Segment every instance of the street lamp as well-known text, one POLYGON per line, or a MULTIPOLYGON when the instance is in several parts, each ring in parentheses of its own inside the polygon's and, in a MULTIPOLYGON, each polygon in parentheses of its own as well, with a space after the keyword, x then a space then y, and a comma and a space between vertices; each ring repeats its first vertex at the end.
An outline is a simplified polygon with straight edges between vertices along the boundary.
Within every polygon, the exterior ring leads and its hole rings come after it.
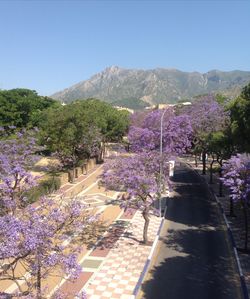
POLYGON ((160 185, 159 202, 159 215, 161 216, 161 198, 162 179, 163 167, 163 156, 162 158, 163 150, 162 151, 163 143, 163 119, 165 114, 167 110, 166 108, 161 115, 160 126, 160 168, 159 179, 160 185))

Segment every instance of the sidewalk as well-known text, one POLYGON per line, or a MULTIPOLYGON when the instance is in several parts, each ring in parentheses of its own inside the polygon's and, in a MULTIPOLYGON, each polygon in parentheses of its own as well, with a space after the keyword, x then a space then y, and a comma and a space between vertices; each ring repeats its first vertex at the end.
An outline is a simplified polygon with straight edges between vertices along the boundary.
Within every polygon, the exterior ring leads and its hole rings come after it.
MULTIPOLYGON (((190 157, 188 158, 186 157, 182 160, 193 167, 192 168, 196 170, 206 181, 211 189, 217 197, 223 208, 225 212, 227 220, 230 226, 233 236, 237 248, 244 248, 244 231, 245 233, 244 224, 243 213, 239 205, 234 205, 234 212, 237 217, 230 217, 229 215, 230 209, 230 205, 229 194, 225 187, 223 190, 224 197, 218 197, 219 186, 218 184, 219 180, 217 175, 213 175, 213 184, 209 184, 209 173, 208 169, 206 175, 202 175, 202 165, 203 164, 199 163, 197 168, 195 165, 194 158, 190 157)), ((244 276, 247 289, 250 296, 250 255, 241 252, 237 250, 239 257, 242 270, 244 276)), ((250 222, 249 224, 249 232, 250 230, 250 222)), ((250 243, 249 246, 250 248, 250 243)))
MULTIPOLYGON (((126 299, 133 298, 133 292, 139 279, 151 249, 151 246, 148 246, 141 243, 144 221, 140 212, 137 211, 132 219, 128 219, 129 215, 124 213, 119 219, 121 226, 119 239, 107 249, 105 247, 93 251, 90 255, 98 257, 105 255, 105 257, 97 272, 93 275, 84 288, 88 296, 88 299, 98 299, 117 298, 126 299), (128 227, 123 230, 124 227, 128 227)), ((148 234, 150 242, 153 242, 158 230, 160 224, 161 218, 155 216, 151 216, 148 234)))
MULTIPOLYGON (((85 252, 80 261, 83 271, 79 278, 74 283, 66 281, 60 284, 60 290, 68 294, 69 298, 74 298, 70 294, 76 293, 85 290, 89 299, 119 298, 124 299, 134 298, 133 293, 149 254, 151 250, 151 246, 141 244, 144 221, 139 211, 131 213, 124 212, 116 205, 115 201, 117 194, 116 192, 105 192, 103 188, 98 188, 96 176, 101 172, 101 166, 98 165, 86 175, 82 175, 72 184, 68 183, 62 186, 58 191, 56 196, 61 196, 63 192, 67 197, 72 194, 76 194, 75 189, 77 189, 77 197, 87 204, 91 207, 101 208, 104 220, 108 219, 109 227, 102 239, 94 248, 85 252)), ((161 222, 161 218, 151 215, 148 233, 150 244, 153 243, 161 222)))
MULTIPOLYGON (((67 295, 67 299, 73 299, 75 294, 82 290, 86 291, 88 299, 96 299, 119 298, 123 299, 134 298, 133 292, 137 284, 146 262, 152 246, 141 244, 144 222, 140 211, 135 211, 132 213, 124 212, 119 206, 116 201, 118 193, 113 191, 106 192, 104 188, 98 186, 98 177, 102 171, 102 166, 97 165, 86 175, 80 175, 73 184, 69 183, 64 184, 52 197, 56 199, 61 198, 66 199, 75 195, 78 198, 96 213, 101 213, 101 219, 107 224, 107 230, 104 234, 102 239, 92 248, 83 245, 80 253, 78 259, 83 271, 78 279, 73 282, 63 279, 57 275, 52 276, 47 283, 50 291, 50 296, 58 289, 67 295)), ((151 215, 148 233, 149 243, 152 244, 157 234, 161 222, 161 218, 151 215)), ((14 292, 16 289, 16 285, 11 281, 3 287, 3 291, 14 292)))

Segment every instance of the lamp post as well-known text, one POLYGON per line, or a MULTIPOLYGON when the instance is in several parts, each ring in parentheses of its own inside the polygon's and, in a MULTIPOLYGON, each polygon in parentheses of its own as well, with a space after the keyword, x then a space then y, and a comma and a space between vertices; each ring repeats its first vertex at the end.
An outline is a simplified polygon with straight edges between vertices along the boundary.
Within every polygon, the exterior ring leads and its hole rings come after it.
POLYGON ((162 213, 161 210, 161 195, 162 181, 163 165, 163 149, 162 151, 163 143, 163 119, 165 114, 167 110, 166 108, 161 115, 160 126, 160 167, 159 180, 160 184, 159 201, 159 212, 160 218, 162 213))

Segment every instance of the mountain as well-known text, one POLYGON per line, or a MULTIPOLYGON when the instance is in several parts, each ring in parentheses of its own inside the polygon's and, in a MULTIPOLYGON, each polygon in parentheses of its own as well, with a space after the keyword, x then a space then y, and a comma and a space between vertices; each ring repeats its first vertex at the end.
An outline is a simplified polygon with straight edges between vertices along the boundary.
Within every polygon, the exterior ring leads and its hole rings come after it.
POLYGON ((161 103, 175 103, 181 100, 189 100, 198 95, 210 93, 222 93, 228 96, 234 96, 240 93, 241 88, 250 82, 250 72, 237 70, 233 71, 225 72, 217 70, 213 70, 203 74, 198 72, 185 72, 175 69, 170 69, 158 68, 150 70, 124 69, 117 66, 112 66, 93 76, 88 80, 79 83, 62 91, 55 93, 51 97, 67 103, 77 99, 96 98, 104 100, 110 103, 116 102, 116 104, 130 102, 134 99, 142 101, 142 106, 161 103))

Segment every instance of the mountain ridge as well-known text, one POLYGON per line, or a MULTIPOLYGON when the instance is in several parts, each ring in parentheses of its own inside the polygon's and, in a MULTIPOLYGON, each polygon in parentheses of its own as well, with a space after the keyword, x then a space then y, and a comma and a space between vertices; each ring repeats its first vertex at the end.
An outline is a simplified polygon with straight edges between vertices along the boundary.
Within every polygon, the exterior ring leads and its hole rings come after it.
POLYGON ((250 82, 250 71, 245 71, 237 70, 229 71, 211 70, 205 73, 201 73, 196 71, 186 72, 173 68, 159 68, 145 70, 141 69, 128 69, 119 67, 114 65, 106 68, 102 71, 94 75, 87 80, 81 81, 61 91, 55 93, 50 97, 67 103, 77 99, 98 98, 110 103, 122 101, 130 98, 137 99, 150 105, 162 103, 174 103, 184 99, 190 100, 195 96, 200 94, 215 93, 222 93, 228 96, 234 96, 238 94, 243 86, 250 82))

